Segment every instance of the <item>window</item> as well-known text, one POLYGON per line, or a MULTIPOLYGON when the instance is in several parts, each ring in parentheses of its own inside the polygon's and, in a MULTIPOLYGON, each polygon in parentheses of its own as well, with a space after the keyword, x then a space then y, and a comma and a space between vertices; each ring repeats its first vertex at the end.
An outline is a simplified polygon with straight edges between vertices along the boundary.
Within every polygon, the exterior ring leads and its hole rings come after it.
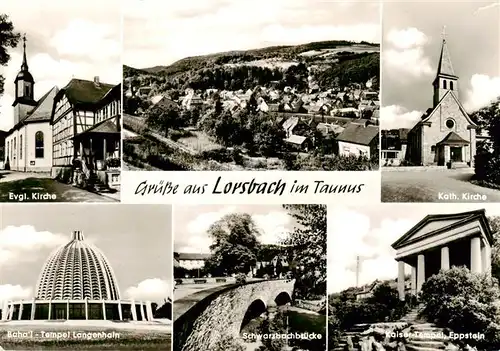
POLYGON ((20 157, 18 158, 22 159, 23 155, 23 140, 22 135, 18 138, 20 138, 20 147, 19 145, 20 153, 20 157))
POLYGON ((447 84, 446 80, 443 80, 443 89, 447 89, 447 84))
POLYGON ((450 129, 454 128, 455 124, 454 120, 450 119, 446 120, 446 127, 450 129))
POLYGON ((431 147, 431 152, 436 152, 436 147, 437 146, 433 145, 431 147))
POLYGON ((39 131, 35 133, 35 158, 44 158, 44 136, 43 132, 39 131))
POLYGON ((450 81, 450 90, 453 90, 454 89, 453 82, 454 81, 450 81))
POLYGON ((14 137, 13 144, 13 159, 16 159, 17 153, 17 142, 16 137, 14 137))

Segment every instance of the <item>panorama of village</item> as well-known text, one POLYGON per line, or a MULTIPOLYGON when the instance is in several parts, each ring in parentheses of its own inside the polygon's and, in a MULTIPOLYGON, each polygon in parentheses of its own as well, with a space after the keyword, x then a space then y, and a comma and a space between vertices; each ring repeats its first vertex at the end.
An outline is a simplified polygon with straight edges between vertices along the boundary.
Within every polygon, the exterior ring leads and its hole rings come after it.
POLYGON ((379 44, 344 41, 325 41, 292 46, 267 47, 253 50, 225 52, 185 58, 170 65, 147 68, 134 68, 124 65, 124 150, 124 168, 130 170, 327 170, 351 171, 378 170, 379 156, 379 44))

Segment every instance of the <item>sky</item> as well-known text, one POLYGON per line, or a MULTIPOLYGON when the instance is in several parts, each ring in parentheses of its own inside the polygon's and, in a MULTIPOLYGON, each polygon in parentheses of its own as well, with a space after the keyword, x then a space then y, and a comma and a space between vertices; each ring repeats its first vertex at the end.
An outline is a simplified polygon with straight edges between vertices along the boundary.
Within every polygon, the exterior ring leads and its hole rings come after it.
POLYGON ((144 68, 159 65, 168 65, 185 57, 234 50, 242 50, 277 45, 299 44, 324 40, 339 40, 366 41, 380 43, 380 8, 378 2, 362 1, 340 2, 328 0, 193 0, 174 1, 153 0, 124 0, 124 64, 137 68, 144 68))
POLYGON ((162 304, 164 299, 172 296, 172 219, 171 206, 165 205, 90 204, 50 204, 42 205, 20 204, 0 205, 0 307, 2 301, 10 299, 33 298, 41 268, 52 251, 70 241, 72 231, 79 230, 83 232, 85 240, 93 244, 104 253, 113 269, 119 286, 122 298, 134 298, 138 300, 148 300, 162 304))
POLYGON ((382 12, 384 24, 382 30, 382 98, 381 125, 383 129, 402 128, 411 128, 427 109, 432 107, 432 97, 433 93, 432 82, 435 78, 442 41, 443 26, 445 26, 445 35, 455 74, 459 76, 459 98, 468 112, 472 112, 486 105, 500 94, 500 5, 492 1, 483 2, 477 1, 472 2, 458 1, 434 2, 427 1, 415 2, 391 2, 384 3, 382 12))
MULTIPOLYGON (((92 0, 78 1, 56 0, 2 0, 0 13, 8 15, 14 26, 15 31, 27 34, 27 57, 29 69, 35 80, 35 99, 39 98, 54 86, 63 87, 73 78, 93 80, 94 76, 99 76, 102 82, 114 84, 120 83, 122 74, 121 57, 121 23, 120 0, 92 0)), ((0 72, 5 78, 5 93, 0 100, 0 130, 7 130, 13 127, 13 123, 14 80, 21 66, 23 45, 22 40, 16 49, 10 49, 11 59, 7 66, 0 66, 0 72)))
POLYGON ((376 204, 378 205, 352 207, 328 206, 328 294, 334 293, 356 286, 356 257, 360 255, 360 286, 371 283, 375 280, 396 279, 398 272, 398 267, 395 258, 395 250, 390 246, 428 214, 458 213, 472 210, 485 209, 487 216, 500 216, 500 209, 499 205, 486 204, 482 205, 474 204, 376 204))
POLYGON ((259 242, 266 244, 276 244, 287 237, 288 233, 292 232, 297 225, 295 219, 291 217, 283 207, 279 205, 243 205, 239 206, 219 205, 206 205, 190 206, 187 205, 183 206, 175 206, 173 211, 174 225, 174 251, 188 253, 210 253, 209 246, 213 243, 207 234, 207 231, 211 225, 224 216, 233 213, 246 213, 252 216, 254 221, 261 232, 259 242))

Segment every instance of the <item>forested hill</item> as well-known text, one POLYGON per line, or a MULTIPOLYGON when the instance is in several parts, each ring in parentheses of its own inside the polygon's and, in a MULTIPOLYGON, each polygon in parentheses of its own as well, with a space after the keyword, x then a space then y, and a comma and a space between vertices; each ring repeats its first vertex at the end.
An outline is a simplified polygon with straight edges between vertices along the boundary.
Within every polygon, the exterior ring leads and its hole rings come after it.
POLYGON ((235 63, 247 62, 265 59, 277 59, 286 60, 307 59, 312 60, 329 53, 344 52, 379 52, 379 44, 364 42, 357 43, 348 41, 321 41, 304 44, 291 46, 274 46, 262 48, 240 51, 231 51, 199 56, 187 57, 177 61, 170 65, 166 66, 158 66, 147 68, 142 68, 141 70, 152 74, 173 75, 178 73, 221 65, 235 63))
POLYGON ((178 61, 169 66, 162 66, 140 69, 124 66, 124 77, 150 77, 149 81, 158 81, 163 84, 161 90, 192 88, 198 90, 203 90, 211 88, 232 90, 251 89, 258 85, 267 87, 272 82, 279 82, 280 89, 286 86, 294 87, 300 91, 307 89, 308 81, 316 82, 320 89, 328 89, 334 86, 347 86, 354 83, 363 84, 375 77, 378 86, 380 67, 380 58, 379 45, 364 42, 356 43, 345 41, 324 41, 292 46, 278 46, 242 51, 233 51, 185 58, 178 61))

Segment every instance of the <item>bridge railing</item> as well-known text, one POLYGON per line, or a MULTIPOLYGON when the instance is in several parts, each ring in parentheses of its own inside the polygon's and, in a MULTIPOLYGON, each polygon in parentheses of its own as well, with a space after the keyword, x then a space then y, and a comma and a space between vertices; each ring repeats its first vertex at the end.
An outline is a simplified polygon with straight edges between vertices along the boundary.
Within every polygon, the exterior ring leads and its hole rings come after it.
POLYGON ((292 283, 294 279, 273 279, 269 280, 259 279, 261 280, 250 281, 243 284, 231 284, 205 290, 199 292, 174 301, 174 322, 173 326, 174 334, 173 340, 174 350, 182 350, 185 342, 193 330, 194 324, 196 320, 211 303, 223 294, 242 286, 246 286, 266 282, 271 282, 282 281, 285 283, 292 283))

